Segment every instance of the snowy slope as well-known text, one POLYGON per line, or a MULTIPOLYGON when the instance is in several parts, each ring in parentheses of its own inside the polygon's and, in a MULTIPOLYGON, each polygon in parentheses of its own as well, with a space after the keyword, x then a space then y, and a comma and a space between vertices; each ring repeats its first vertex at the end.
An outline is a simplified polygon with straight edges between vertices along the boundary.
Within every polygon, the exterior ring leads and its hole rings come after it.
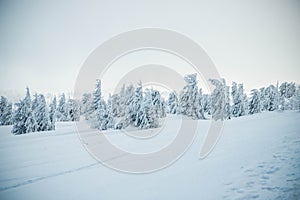
MULTIPOLYGON (((212 153, 205 160, 199 160, 199 151, 210 122, 199 120, 198 125, 198 132, 195 142, 187 152, 179 160, 169 167, 150 174, 128 174, 115 171, 100 164, 87 153, 80 142, 73 123, 57 123, 57 130, 53 131, 14 136, 10 132, 11 126, 0 127, 0 199, 116 199, 226 199, 300 199, 300 112, 271 112, 237 118, 225 122, 222 136, 212 153)), ((125 136, 121 132, 107 133, 113 142, 118 143, 125 148, 130 147, 132 151, 140 150, 146 152, 168 143, 174 136, 173 134, 180 116, 168 116, 166 126, 162 131, 156 142, 147 144, 146 140, 139 145, 133 146, 130 140, 124 140, 125 136)))

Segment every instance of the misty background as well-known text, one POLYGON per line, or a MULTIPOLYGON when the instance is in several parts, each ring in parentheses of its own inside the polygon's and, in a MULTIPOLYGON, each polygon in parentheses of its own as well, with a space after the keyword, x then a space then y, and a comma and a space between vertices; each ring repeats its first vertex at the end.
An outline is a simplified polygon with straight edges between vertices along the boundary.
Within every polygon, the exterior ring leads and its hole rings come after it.
MULTIPOLYGON (((94 49, 113 36, 129 30, 147 27, 155 27, 173 30, 185 35, 197 42, 206 52, 213 61, 221 76, 225 78, 230 86, 231 81, 243 82, 247 93, 252 89, 284 81, 291 81, 300 82, 300 37, 300 2, 295 0, 279 1, 187 1, 97 1, 15 1, 1 0, 0 8, 0 95, 5 95, 11 98, 21 98, 25 93, 25 87, 28 86, 32 92, 51 93, 58 93, 65 92, 71 94, 73 90, 77 75, 83 62, 94 49)), ((163 54, 147 52, 143 55, 139 54, 129 56, 115 65, 103 81, 103 92, 110 92, 115 84, 122 76, 127 71, 138 64, 163 63, 182 74, 194 72, 189 66, 183 64, 177 59, 163 54)))

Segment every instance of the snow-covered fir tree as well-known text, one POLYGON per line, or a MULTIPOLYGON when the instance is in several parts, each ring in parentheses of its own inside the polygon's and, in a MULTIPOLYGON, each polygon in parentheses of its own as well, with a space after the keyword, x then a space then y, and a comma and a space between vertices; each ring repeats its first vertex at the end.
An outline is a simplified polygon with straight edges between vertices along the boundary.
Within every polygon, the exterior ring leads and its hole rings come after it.
POLYGON ((95 128, 100 129, 102 118, 103 118, 105 109, 103 110, 104 105, 102 105, 106 102, 103 103, 101 87, 101 80, 97 79, 96 82, 95 88, 93 94, 92 112, 91 113, 88 118, 92 128, 95 128))
POLYGON ((125 114, 126 108, 125 110, 127 100, 126 97, 126 88, 124 83, 123 85, 120 92, 118 96, 119 96, 119 108, 120 106, 119 113, 118 112, 117 117, 121 117, 125 116, 125 114))
POLYGON ((203 100, 202 90, 200 87, 199 91, 195 92, 196 97, 195 99, 192 117, 195 119, 205 119, 204 113, 203 100))
POLYGON ((101 84, 101 80, 97 79, 96 81, 96 85, 95 89, 93 93, 93 106, 94 110, 97 110, 102 100, 101 84))
POLYGON ((226 115, 225 114, 225 87, 222 82, 222 81, 215 79, 209 79, 210 83, 215 86, 215 88, 212 93, 211 96, 211 114, 213 119, 217 121, 218 120, 224 120, 226 115))
POLYGON ((94 99, 93 100, 93 106, 95 115, 94 120, 92 116, 91 118, 92 122, 92 127, 97 128, 100 130, 106 130, 112 128, 114 128, 115 123, 114 118, 112 112, 112 105, 111 94, 110 96, 108 104, 105 101, 102 96, 101 84, 101 80, 97 80, 95 89, 93 95, 94 99))
POLYGON ((139 127, 140 123, 139 119, 140 109, 141 111, 141 106, 143 99, 143 93, 141 80, 138 84, 137 88, 135 90, 135 94, 133 100, 129 105, 129 111, 130 111, 129 115, 128 115, 130 119, 130 123, 132 123, 135 125, 133 126, 139 127))
POLYGON ((121 122, 123 127, 124 128, 135 122, 137 116, 138 110, 135 106, 136 106, 140 105, 141 95, 143 94, 139 93, 142 91, 139 89, 135 89, 133 85, 132 84, 128 86, 127 87, 125 93, 124 99, 125 103, 125 113, 124 118, 121 122))
POLYGON ((23 100, 18 101, 20 102, 15 103, 15 107, 16 107, 15 111, 13 113, 13 127, 11 132, 16 135, 21 134, 27 133, 27 129, 25 124, 26 120, 25 116, 24 118, 25 112, 25 104, 23 100))
POLYGON ((56 114, 56 108, 57 104, 56 100, 56 96, 55 95, 49 107, 49 115, 50 125, 49 130, 55 130, 56 114))
POLYGON ((246 93, 244 93, 243 96, 243 101, 244 115, 247 115, 249 111, 248 107, 249 103, 248 97, 246 93))
POLYGON ((12 123, 12 103, 10 103, 6 97, 2 96, 1 95, 0 102, 0 125, 11 125, 12 123))
POLYGON ((133 85, 130 85, 126 87, 123 84, 119 97, 120 95, 120 108, 121 106, 120 113, 116 115, 122 119, 115 125, 116 130, 117 129, 121 129, 125 128, 130 125, 130 111, 129 107, 130 103, 133 99, 134 89, 133 85))
POLYGON ((32 102, 31 106, 32 112, 35 112, 39 104, 38 95, 36 92, 33 96, 32 102))
POLYGON ((278 109, 281 110, 286 110, 288 107, 288 103, 286 99, 287 84, 288 84, 287 82, 283 82, 279 87, 279 91, 278 89, 279 94, 278 109))
POLYGON ((165 107, 164 102, 161 96, 159 91, 157 90, 155 90, 151 89, 150 92, 151 92, 153 108, 155 115, 158 118, 162 118, 166 116, 165 107))
POLYGON ((96 112, 96 127, 100 130, 107 130, 108 126, 107 128, 107 107, 106 103, 102 97, 101 99, 98 103, 97 108, 95 112, 96 112))
POLYGON ((93 105, 93 101, 92 94, 90 93, 86 93, 84 94, 83 95, 81 101, 81 113, 87 121, 88 120, 89 120, 91 116, 94 111, 93 105))
POLYGON ((278 93, 277 88, 273 85, 271 85, 265 89, 265 97, 264 101, 265 99, 264 106, 265 104, 265 109, 268 111, 273 111, 277 109, 278 101, 278 93))
POLYGON ((6 97, 2 96, 0 98, 0 125, 3 125, 2 114, 3 114, 5 109, 6 109, 8 103, 8 99, 6 97))
POLYGON ((285 92, 284 96, 287 98, 289 98, 293 97, 296 91, 296 84, 293 82, 289 82, 291 83, 287 83, 285 92))
POLYGON ((198 118, 200 116, 199 113, 199 103, 197 100, 198 93, 197 80, 196 81, 197 74, 191 74, 185 76, 184 79, 186 83, 186 84, 181 93, 180 94, 179 104, 180 106, 180 113, 194 118, 198 118))
POLYGON ((242 100, 241 101, 242 97, 241 98, 240 94, 238 90, 238 86, 236 82, 233 82, 232 85, 231 89, 232 103, 232 109, 231 107, 232 115, 233 117, 237 117, 241 116, 241 112, 242 100))
POLYGON ((162 108, 161 113, 161 118, 163 118, 167 116, 167 106, 166 102, 164 98, 161 98, 161 104, 162 108))
POLYGON ((174 91, 170 93, 168 99, 167 103, 168 105, 168 109, 170 114, 177 114, 179 113, 178 106, 178 99, 177 95, 175 91, 174 91))
POLYGON ((153 105, 153 101, 152 94, 151 90, 147 89, 146 88, 145 94, 141 107, 141 113, 139 116, 139 122, 140 120, 139 128, 143 129, 154 128, 158 127, 159 125, 158 119, 156 114, 155 113, 153 105))
POLYGON ((249 114, 253 114, 261 112, 261 108, 260 95, 258 90, 256 89, 252 89, 251 91, 251 95, 249 103, 249 112, 248 112, 249 114))
POLYGON ((57 114, 57 121, 68 121, 68 111, 66 99, 64 92, 60 97, 58 102, 56 116, 57 114))
POLYGON ((113 129, 115 126, 115 120, 113 114, 113 106, 112 97, 110 93, 107 103, 106 116, 106 125, 107 129, 113 129))
POLYGON ((121 114, 123 109, 125 108, 121 106, 121 99, 119 94, 114 94, 110 96, 111 100, 111 112, 114 118, 115 117, 120 117, 123 115, 121 114))
POLYGON ((290 100, 292 106, 291 106, 293 110, 300 110, 300 86, 299 84, 296 88, 296 90, 294 94, 291 98, 291 102, 290 100))
POLYGON ((27 86, 26 91, 26 95, 24 99, 15 104, 17 108, 14 112, 13 115, 13 126, 12 133, 17 135, 18 134, 22 134, 31 132, 35 131, 36 123, 34 117, 32 113, 31 106, 31 99, 29 89, 27 86))
POLYGON ((226 82, 224 78, 220 79, 222 80, 222 82, 224 89, 224 95, 225 95, 224 99, 225 97, 224 101, 225 99, 224 115, 224 119, 230 119, 231 117, 231 111, 230 100, 230 96, 229 89, 230 87, 226 85, 226 82))
POLYGON ((35 111, 36 131, 46 131, 51 130, 51 125, 49 117, 48 109, 44 95, 40 94, 39 94, 37 98, 38 102, 37 107, 35 110, 35 111))
MULTIPOLYGON (((36 122, 38 112, 37 108, 38 109, 39 102, 38 95, 36 92, 33 96, 33 97, 31 105, 31 111, 33 116, 35 120, 35 121, 36 122)), ((37 123, 34 124, 33 131, 33 132, 38 131, 37 127, 37 123)))
POLYGON ((206 114, 211 115, 211 99, 209 94, 203 94, 203 105, 204 113, 208 113, 206 114))
POLYGON ((68 116, 68 121, 79 121, 80 117, 80 106, 78 101, 70 98, 69 97, 67 106, 68 110, 67 108, 68 116))
POLYGON ((238 85, 238 98, 240 103, 238 116, 243 116, 247 114, 248 101, 247 96, 244 92, 244 88, 242 83, 238 85))
POLYGON ((36 131, 36 123, 34 113, 32 112, 32 108, 30 92, 28 86, 26 89, 26 95, 23 101, 24 101, 25 107, 24 106, 25 112, 25 116, 24 116, 26 119, 25 124, 27 131, 26 129, 26 133, 32 132, 36 131))
POLYGON ((239 103, 238 96, 237 88, 237 84, 236 82, 232 82, 231 90, 232 102, 232 107, 231 109, 233 118, 234 117, 238 117, 238 113, 237 115, 239 109, 238 107, 239 103))
POLYGON ((6 108, 2 114, 3 125, 12 125, 13 109, 12 103, 10 102, 9 101, 6 107, 6 108))
POLYGON ((278 90, 279 94, 278 101, 278 109, 281 110, 291 110, 293 106, 292 105, 293 98, 291 98, 295 95, 296 89, 296 84, 292 82, 291 83, 285 82, 281 84, 278 90))
POLYGON ((265 88, 263 87, 259 89, 260 105, 261 111, 265 111, 267 107, 267 103, 266 99, 267 97, 265 92, 265 88))
POLYGON ((234 117, 239 117, 245 115, 247 111, 247 97, 244 93, 243 84, 239 84, 237 87, 237 85, 234 81, 232 84, 232 92, 231 90, 232 98, 232 102, 233 102, 231 110, 233 118, 234 117))

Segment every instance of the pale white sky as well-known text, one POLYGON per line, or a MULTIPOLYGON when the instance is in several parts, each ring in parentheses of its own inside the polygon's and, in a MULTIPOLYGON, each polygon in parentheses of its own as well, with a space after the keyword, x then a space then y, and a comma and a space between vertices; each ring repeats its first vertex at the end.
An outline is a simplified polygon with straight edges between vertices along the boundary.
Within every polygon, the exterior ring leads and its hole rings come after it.
MULTIPOLYGON (((155 0, 147 1, 112 1, 9 1, 0 1, 0 94, 17 93, 23 94, 27 85, 32 91, 45 92, 71 92, 80 68, 87 56, 100 44, 117 34, 139 28, 150 27, 156 27, 170 29, 188 36, 204 48, 215 64, 221 75, 229 83, 233 80, 237 82, 243 82, 247 90, 283 80, 300 82, 300 2, 295 0, 269 1, 254 0, 250 1, 187 1, 159 1, 155 0)), ((109 86, 104 82, 103 87, 109 86)))

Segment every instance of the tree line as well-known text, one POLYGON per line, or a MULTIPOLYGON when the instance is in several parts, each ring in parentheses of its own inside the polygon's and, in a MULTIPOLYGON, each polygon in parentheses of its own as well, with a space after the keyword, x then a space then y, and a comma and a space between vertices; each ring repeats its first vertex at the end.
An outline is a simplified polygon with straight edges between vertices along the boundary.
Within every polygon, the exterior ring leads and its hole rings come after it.
POLYGON ((96 81, 95 88, 92 93, 84 93, 81 100, 67 99, 63 93, 57 102, 55 97, 47 104, 44 95, 40 94, 34 94, 32 100, 27 87, 25 98, 14 104, 13 104, 5 97, 1 96, 0 103, 0 125, 13 125, 12 134, 20 134, 38 131, 42 131, 55 130, 55 121, 79 121, 81 115, 92 127, 100 130, 115 129, 123 129, 129 126, 133 126, 142 129, 155 128, 160 126, 160 119, 166 117, 167 114, 179 114, 187 116, 193 119, 203 119, 226 120, 247 115, 268 111, 283 110, 300 110, 300 86, 292 82, 285 82, 278 84, 251 90, 249 98, 244 91, 243 83, 238 84, 232 81, 231 86, 227 85, 225 79, 209 79, 210 83, 214 86, 214 90, 209 94, 203 94, 202 89, 197 86, 198 83, 196 74, 191 74, 184 77, 185 85, 178 95, 176 91, 170 92, 166 100, 163 98, 158 90, 150 89, 143 89, 142 82, 139 82, 136 87, 131 84, 127 86, 123 85, 119 93, 110 95, 105 101, 102 94, 101 80, 96 81))
POLYGON ((42 94, 34 94, 32 99, 30 93, 28 86, 26 92, 24 99, 20 100, 13 105, 5 96, 1 96, 0 103, 0 125, 12 125, 12 133, 16 135, 40 131, 46 131, 55 130, 55 121, 74 121, 79 120, 80 114, 80 106, 78 101, 71 99, 66 100, 65 94, 61 94, 58 104, 55 96, 49 104, 47 104, 45 96, 42 94))
POLYGON ((242 83, 238 84, 233 81, 231 87, 227 85, 225 79, 218 80, 213 78, 208 81, 215 87, 211 94, 203 94, 202 89, 197 86, 197 74, 191 74, 184 77, 185 82, 185 86, 178 94, 174 91, 170 93, 167 99, 162 98, 159 91, 152 89, 143 90, 141 81, 135 88, 132 84, 127 87, 123 86, 120 92, 109 96, 106 102, 101 95, 101 81, 97 80, 95 91, 91 93, 84 94, 81 103, 82 113, 86 120, 88 120, 93 128, 97 128, 101 130, 114 129, 122 129, 131 125, 142 129, 159 127, 159 118, 163 118, 168 114, 178 114, 185 115, 194 119, 204 119, 225 120, 267 111, 284 110, 300 110, 300 86, 293 82, 283 82, 280 86, 278 84, 251 90, 250 97, 246 94, 242 83))

